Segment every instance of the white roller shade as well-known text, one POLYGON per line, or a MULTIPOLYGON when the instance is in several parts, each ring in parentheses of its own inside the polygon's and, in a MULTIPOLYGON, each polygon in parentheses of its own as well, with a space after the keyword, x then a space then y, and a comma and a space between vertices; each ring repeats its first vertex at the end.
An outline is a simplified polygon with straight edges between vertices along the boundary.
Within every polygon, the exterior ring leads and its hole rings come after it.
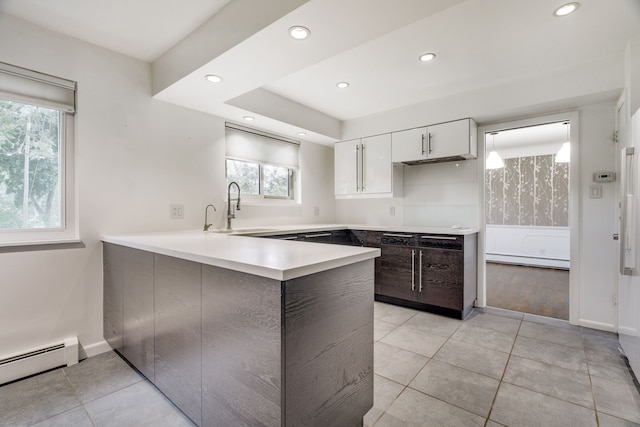
POLYGON ((226 156, 239 159, 251 160, 266 163, 296 168, 298 167, 298 158, 299 144, 294 141, 288 141, 269 136, 252 130, 242 130, 238 127, 234 127, 226 126, 226 156))
POLYGON ((56 109, 71 113, 75 112, 75 96, 76 82, 37 72, 5 63, 0 62, 0 97, 5 99, 37 105, 43 107, 56 109))

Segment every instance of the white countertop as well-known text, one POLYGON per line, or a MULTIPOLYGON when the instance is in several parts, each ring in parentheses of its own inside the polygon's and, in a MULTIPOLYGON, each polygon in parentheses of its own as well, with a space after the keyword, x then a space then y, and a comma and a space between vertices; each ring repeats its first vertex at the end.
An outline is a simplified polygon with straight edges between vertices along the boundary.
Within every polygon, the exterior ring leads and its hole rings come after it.
POLYGON ((288 280, 374 258, 380 256, 380 249, 290 241, 272 239, 252 238, 247 236, 198 231, 184 231, 102 236, 102 240, 106 242, 232 270, 244 272, 281 281, 288 280))
POLYGON ((326 230, 338 230, 345 229, 375 231, 382 231, 404 233, 445 234, 448 235, 468 235, 480 232, 477 228, 468 228, 464 227, 460 228, 431 227, 409 226, 396 226, 384 225, 380 226, 351 224, 306 224, 304 225, 293 225, 277 226, 253 227, 241 229, 241 234, 250 234, 255 236, 259 236, 276 234, 299 233, 326 230))
POLYGON ((252 227, 237 229, 232 234, 198 231, 162 232, 103 236, 102 241, 210 265, 248 273, 282 281, 346 265, 380 256, 380 249, 349 246, 258 238, 250 237, 270 235, 346 229, 411 233, 462 235, 477 233, 478 229, 464 228, 448 228, 330 224, 309 224, 303 225, 252 227))

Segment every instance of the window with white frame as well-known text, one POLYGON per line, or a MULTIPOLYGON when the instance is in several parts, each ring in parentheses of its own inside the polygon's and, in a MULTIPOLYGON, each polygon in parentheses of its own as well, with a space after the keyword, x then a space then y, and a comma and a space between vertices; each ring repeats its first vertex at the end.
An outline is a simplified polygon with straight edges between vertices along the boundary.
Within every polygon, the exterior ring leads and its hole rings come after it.
POLYGON ((298 169, 299 142, 270 135, 251 129, 227 123, 226 128, 226 170, 227 184, 234 181, 239 184, 243 197, 249 195, 256 199, 267 199, 296 200, 298 169))
POLYGON ((73 144, 76 82, 25 69, 5 63, 0 63, 0 247, 24 244, 53 243, 78 240, 73 174, 73 144))

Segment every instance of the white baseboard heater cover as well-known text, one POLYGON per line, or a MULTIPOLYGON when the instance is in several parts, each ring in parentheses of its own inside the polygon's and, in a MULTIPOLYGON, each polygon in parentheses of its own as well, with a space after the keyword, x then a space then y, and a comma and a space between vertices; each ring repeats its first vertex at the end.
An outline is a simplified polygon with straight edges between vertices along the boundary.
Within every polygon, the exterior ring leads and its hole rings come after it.
POLYGON ((18 354, 0 357, 0 385, 55 368, 63 366, 70 366, 78 363, 78 340, 76 336, 71 338, 65 339, 61 342, 23 352, 18 354))

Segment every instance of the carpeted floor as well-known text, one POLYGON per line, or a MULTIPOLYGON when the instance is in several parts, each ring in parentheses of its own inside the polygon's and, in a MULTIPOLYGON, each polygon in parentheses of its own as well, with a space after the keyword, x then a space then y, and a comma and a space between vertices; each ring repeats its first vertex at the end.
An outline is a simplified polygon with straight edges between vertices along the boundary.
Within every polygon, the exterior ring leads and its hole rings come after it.
POLYGON ((569 271, 560 269, 533 267, 487 262, 486 274, 487 280, 487 306, 500 308, 565 320, 569 319, 569 271))

